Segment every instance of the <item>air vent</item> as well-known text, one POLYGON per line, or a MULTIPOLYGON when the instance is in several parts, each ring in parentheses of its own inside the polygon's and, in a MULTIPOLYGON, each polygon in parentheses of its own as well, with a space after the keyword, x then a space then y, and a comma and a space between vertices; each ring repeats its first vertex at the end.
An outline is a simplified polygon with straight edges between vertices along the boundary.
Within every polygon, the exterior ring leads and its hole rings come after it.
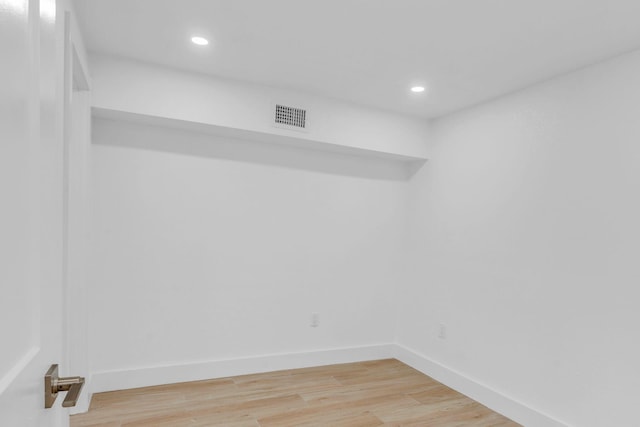
POLYGON ((279 125, 283 125, 301 130, 306 129, 307 125, 307 110, 299 108, 297 108, 276 104, 275 107, 275 124, 279 125))

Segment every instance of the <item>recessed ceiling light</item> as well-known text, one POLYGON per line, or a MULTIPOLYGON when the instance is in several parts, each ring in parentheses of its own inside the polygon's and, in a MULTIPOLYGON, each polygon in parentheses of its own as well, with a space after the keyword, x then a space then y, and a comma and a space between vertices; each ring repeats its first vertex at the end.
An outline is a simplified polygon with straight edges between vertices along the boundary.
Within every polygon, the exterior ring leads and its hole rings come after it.
POLYGON ((425 87, 421 86, 415 86, 411 88, 411 91, 415 93, 420 93, 425 91, 425 87))
POLYGON ((195 36, 191 38, 191 40, 192 42, 197 45, 204 46, 209 44, 209 41, 205 38, 199 36, 195 36))

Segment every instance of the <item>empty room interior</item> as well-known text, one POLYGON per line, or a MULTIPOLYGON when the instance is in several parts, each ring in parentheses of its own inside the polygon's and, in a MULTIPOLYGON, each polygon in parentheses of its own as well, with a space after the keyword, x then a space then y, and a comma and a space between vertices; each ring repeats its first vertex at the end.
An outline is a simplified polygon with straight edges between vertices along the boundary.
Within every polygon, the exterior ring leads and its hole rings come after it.
POLYGON ((637 427, 640 396, 640 73, 640 2, 631 0, 0 0, 0 107, 1 265, 0 427, 248 426, 426 426, 637 427))

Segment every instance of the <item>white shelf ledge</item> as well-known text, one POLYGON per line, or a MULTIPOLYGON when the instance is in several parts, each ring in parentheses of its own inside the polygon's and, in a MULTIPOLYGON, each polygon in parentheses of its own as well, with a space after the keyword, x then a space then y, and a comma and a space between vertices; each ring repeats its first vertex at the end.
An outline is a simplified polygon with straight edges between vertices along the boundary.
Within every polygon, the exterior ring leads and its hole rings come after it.
POLYGON ((254 130, 228 127, 210 124, 142 114, 97 107, 92 107, 92 115, 95 117, 142 124, 183 130, 200 133, 264 143, 284 145, 305 149, 326 151, 356 156, 390 160, 406 163, 423 163, 429 159, 425 157, 418 157, 354 147, 311 139, 307 135, 303 138, 290 135, 285 135, 254 130))

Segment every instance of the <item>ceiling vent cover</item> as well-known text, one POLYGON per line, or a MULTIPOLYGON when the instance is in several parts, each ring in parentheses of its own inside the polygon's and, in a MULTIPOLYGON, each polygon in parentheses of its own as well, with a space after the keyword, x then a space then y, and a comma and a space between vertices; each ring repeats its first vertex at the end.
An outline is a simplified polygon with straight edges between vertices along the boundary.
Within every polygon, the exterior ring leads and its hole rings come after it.
POLYGON ((275 124, 294 128, 298 130, 305 130, 307 127, 307 110, 278 104, 275 104, 275 124))

